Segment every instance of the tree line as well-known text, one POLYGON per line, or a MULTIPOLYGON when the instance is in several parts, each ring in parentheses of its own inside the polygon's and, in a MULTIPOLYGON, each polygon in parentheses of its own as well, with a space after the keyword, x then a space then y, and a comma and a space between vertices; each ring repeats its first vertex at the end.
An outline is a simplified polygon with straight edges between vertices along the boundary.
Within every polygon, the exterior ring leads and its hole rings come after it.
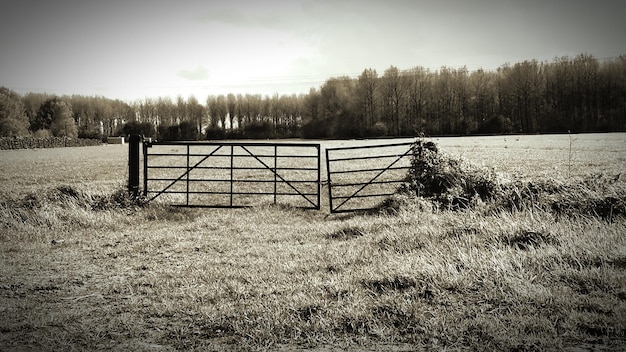
POLYGON ((278 95, 238 94, 211 95, 202 103, 194 96, 173 99, 166 97, 148 98, 130 103, 100 97, 68 96, 61 97, 32 93, 21 96, 5 88, 0 88, 0 136, 40 135, 99 138, 104 136, 137 133, 162 140, 187 140, 237 138, 356 138, 385 136, 444 135, 618 131, 626 131, 626 56, 601 61, 586 53, 573 58, 561 57, 549 62, 527 61, 503 65, 492 71, 442 67, 436 71, 418 66, 404 71, 392 66, 379 75, 375 69, 366 69, 356 78, 344 76, 329 78, 320 88, 311 88, 307 94, 278 95))

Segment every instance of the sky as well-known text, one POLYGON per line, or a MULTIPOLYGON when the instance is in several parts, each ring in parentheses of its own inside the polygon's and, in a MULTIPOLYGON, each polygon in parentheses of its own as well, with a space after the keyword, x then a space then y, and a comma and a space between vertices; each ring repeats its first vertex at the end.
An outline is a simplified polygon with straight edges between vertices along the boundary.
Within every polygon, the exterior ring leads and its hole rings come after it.
POLYGON ((493 70, 507 63, 512 64, 526 60, 552 61, 556 57, 590 54, 599 59, 607 59, 626 54, 626 23, 623 19, 626 4, 618 0, 412 0, 315 0, 265 1, 239 0, 217 1, 180 0, 174 1, 152 0, 0 0, 0 84, 22 95, 30 92, 63 95, 101 96, 131 102, 147 98, 193 96, 203 103, 209 95, 229 94, 300 94, 321 86, 328 78, 340 76, 356 77, 365 69, 375 69, 381 76, 391 65, 403 70, 419 66, 433 70, 443 67, 493 70))

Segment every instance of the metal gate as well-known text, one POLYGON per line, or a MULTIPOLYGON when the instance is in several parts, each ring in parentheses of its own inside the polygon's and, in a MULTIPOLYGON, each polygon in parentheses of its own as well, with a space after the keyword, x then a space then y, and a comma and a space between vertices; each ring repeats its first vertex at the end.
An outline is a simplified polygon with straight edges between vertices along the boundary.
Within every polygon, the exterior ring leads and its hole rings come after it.
POLYGON ((144 161, 144 196, 150 201, 159 198, 166 198, 168 203, 173 205, 207 207, 245 207, 269 202, 303 208, 320 209, 320 145, 299 143, 236 143, 204 142, 145 142, 143 147, 144 161))
POLYGON ((337 213, 370 210, 376 209, 384 199, 396 193, 398 186, 406 180, 411 158, 413 143, 396 143, 394 144, 358 146, 356 147, 326 148, 326 157, 328 180, 328 188, 330 212, 337 213))

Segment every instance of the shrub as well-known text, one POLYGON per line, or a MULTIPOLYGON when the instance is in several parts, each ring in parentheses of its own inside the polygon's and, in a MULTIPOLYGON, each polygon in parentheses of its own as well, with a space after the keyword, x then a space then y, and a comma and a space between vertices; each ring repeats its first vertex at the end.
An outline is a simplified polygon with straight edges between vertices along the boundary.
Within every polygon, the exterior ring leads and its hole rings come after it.
POLYGON ((302 127, 302 138, 315 139, 319 138, 321 139, 330 137, 330 121, 323 119, 316 119, 306 122, 302 127))
POLYGON ((183 121, 178 125, 179 133, 179 139, 182 140, 197 140, 198 138, 198 130, 197 126, 194 122, 188 121, 183 121))
POLYGON ((33 133, 33 137, 38 138, 48 138, 52 135, 49 129, 39 129, 33 133))
POLYGON ((436 145, 432 142, 417 141, 413 147, 413 154, 409 176, 409 189, 419 197, 431 198, 442 206, 449 208, 466 208, 474 201, 478 199, 485 201, 493 198, 501 191, 494 172, 490 172, 474 167, 440 153, 436 145))
POLYGON ((518 180, 502 182, 493 170, 478 167, 450 157, 440 152, 435 144, 431 142, 417 141, 413 147, 413 155, 406 185, 401 190, 414 196, 431 201, 435 208, 456 209, 475 208, 480 205, 487 211, 521 211, 531 209, 539 209, 559 215, 567 215, 584 214, 610 220, 618 216, 626 216, 626 184, 617 178, 604 175, 590 175, 585 178, 568 182, 560 182, 551 178, 528 181, 518 180))
POLYGON ((244 138, 258 139, 269 138, 273 135, 273 127, 270 121, 254 121, 247 124, 243 127, 242 134, 244 138))
POLYGON ((373 137, 383 137, 387 135, 388 133, 388 129, 387 125, 383 122, 379 121, 374 124, 367 132, 368 136, 373 137))
POLYGON ((205 135, 207 140, 224 139, 226 135, 225 131, 222 129, 218 127, 207 127, 205 130, 205 135))
POLYGON ((81 127, 78 132, 78 138, 81 139, 95 139, 102 140, 104 136, 98 131, 89 129, 90 128, 81 127))
POLYGON ((123 134, 127 135, 138 134, 142 135, 145 137, 156 137, 156 130, 153 124, 149 122, 130 121, 124 125, 122 129, 123 134))

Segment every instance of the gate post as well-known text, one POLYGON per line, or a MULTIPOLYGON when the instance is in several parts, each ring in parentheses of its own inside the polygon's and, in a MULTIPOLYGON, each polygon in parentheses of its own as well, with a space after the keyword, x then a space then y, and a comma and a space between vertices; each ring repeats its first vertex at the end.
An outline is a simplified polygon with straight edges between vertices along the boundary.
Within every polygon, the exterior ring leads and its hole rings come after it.
POLYGON ((148 141, 144 140, 143 147, 143 197, 147 197, 148 189, 148 149, 151 145, 151 139, 148 139, 148 141))
POLYGON ((129 139, 129 155, 128 172, 129 176, 128 183, 128 191, 130 196, 135 197, 139 196, 139 185, 140 179, 139 175, 140 161, 139 146, 143 138, 141 135, 131 135, 129 139))

